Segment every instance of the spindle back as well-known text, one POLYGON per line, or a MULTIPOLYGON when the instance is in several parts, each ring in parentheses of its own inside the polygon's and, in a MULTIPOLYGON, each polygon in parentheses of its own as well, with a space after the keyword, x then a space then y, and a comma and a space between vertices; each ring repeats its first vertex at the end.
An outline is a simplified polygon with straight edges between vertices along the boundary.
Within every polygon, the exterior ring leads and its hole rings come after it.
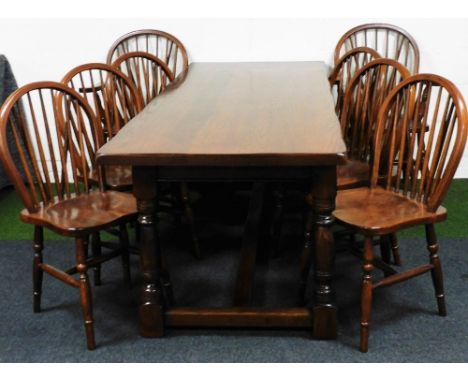
POLYGON ((143 52, 133 52, 124 54, 116 59, 112 65, 126 75, 133 83, 139 91, 144 104, 145 105, 158 95, 165 90, 168 84, 174 81, 174 74, 164 62, 156 56, 143 52))
POLYGON ((338 63, 339 59, 349 50, 359 47, 368 47, 373 49, 379 53, 382 57, 394 59, 407 67, 411 74, 416 74, 419 70, 419 49, 415 40, 408 32, 398 26, 382 23, 374 23, 360 25, 353 28, 344 34, 336 45, 334 57, 335 64, 338 63))
POLYGON ((335 100, 335 110, 338 117, 340 118, 343 106, 344 96, 348 86, 352 78, 357 71, 369 62, 373 60, 381 57, 375 50, 365 47, 358 47, 360 48, 355 48, 347 52, 336 64, 329 77, 329 81, 332 93, 335 100))
POLYGON ((96 115, 102 129, 106 141, 112 139, 126 123, 142 110, 143 106, 143 101, 140 93, 129 78, 116 68, 106 64, 98 63, 90 63, 76 67, 68 72, 61 81, 63 83, 75 90, 84 96, 96 115))
POLYGON ((0 110, 0 157, 7 173, 29 212, 35 212, 41 207, 58 200, 68 199, 76 194, 87 193, 90 189, 90 183, 87 175, 94 164, 96 151, 102 144, 103 140, 96 117, 87 102, 76 91, 56 82, 37 82, 23 86, 9 96, 0 110), (7 136, 11 136, 19 154, 19 162, 13 161, 7 136))
POLYGON ((442 201, 452 180, 463 153, 467 136, 468 115, 463 97, 454 84, 442 77, 431 74, 419 74, 409 78, 397 86, 385 100, 379 113, 375 141, 376 148, 371 181, 371 186, 375 187, 379 182, 387 189, 424 203, 430 211, 435 211, 442 201), (379 181, 383 174, 385 182, 379 181))
POLYGON ((108 53, 107 62, 109 64, 113 63, 117 58, 126 53, 139 51, 149 53, 157 57, 165 63, 174 75, 175 80, 178 82, 184 79, 188 71, 189 66, 188 61, 188 57, 186 49, 179 39, 169 33, 157 30, 146 29, 131 32, 122 36, 113 44, 108 53))
POLYGON ((394 60, 384 58, 380 58, 372 61, 360 69, 355 75, 351 81, 345 94, 343 111, 341 117, 341 126, 344 140, 346 144, 349 159, 364 161, 362 162, 371 162, 373 151, 373 139, 379 110, 386 97, 397 84, 409 77, 409 72, 404 66, 394 60))

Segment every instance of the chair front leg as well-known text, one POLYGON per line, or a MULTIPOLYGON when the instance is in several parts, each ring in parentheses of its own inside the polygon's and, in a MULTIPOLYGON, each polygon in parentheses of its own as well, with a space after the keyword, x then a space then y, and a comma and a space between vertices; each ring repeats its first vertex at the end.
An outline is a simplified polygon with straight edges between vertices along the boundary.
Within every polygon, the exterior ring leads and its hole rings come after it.
POLYGON ((364 241, 363 266, 362 266, 363 274, 361 296, 361 319, 360 328, 361 326, 360 335, 360 352, 367 352, 368 350, 369 324, 371 312, 372 298, 372 292, 373 288, 372 281, 373 259, 373 240, 371 236, 365 236, 364 241))
POLYGON ((393 256, 394 264, 398 266, 401 266, 401 260, 400 253, 399 249, 398 238, 396 233, 392 233, 388 236, 390 237, 391 248, 393 256))
POLYGON ((80 304, 82 309, 88 350, 92 350, 96 347, 95 343, 93 321, 93 315, 91 291, 87 274, 87 267, 86 262, 88 247, 86 238, 77 238, 75 243, 76 245, 76 267, 79 274, 79 282, 80 304))
POLYGON ((443 277, 441 265, 438 253, 439 246, 437 242, 434 226, 433 224, 428 224, 425 226, 427 245, 430 255, 430 262, 433 266, 431 273, 433 283, 438 306, 438 311, 440 316, 447 316, 446 308, 444 292, 443 281, 443 277))
POLYGON ((41 310, 41 297, 42 291, 43 271, 41 267, 43 260, 43 228, 35 225, 34 230, 34 241, 33 248, 34 252, 33 263, 33 311, 38 314, 41 310))

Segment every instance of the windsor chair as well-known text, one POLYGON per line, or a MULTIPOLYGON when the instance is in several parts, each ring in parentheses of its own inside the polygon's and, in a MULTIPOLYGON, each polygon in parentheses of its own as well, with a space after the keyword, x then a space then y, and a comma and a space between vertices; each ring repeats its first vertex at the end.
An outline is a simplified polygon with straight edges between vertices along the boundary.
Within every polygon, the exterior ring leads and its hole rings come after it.
POLYGON ((122 36, 114 42, 109 51, 107 57, 107 63, 111 64, 119 57, 127 53, 134 52, 147 52, 158 58, 164 62, 174 75, 174 81, 172 86, 178 85, 184 80, 189 68, 187 51, 183 44, 175 36, 163 31, 148 29, 143 30, 139 30, 128 33, 122 36))
MULTIPOLYGON (((347 148, 346 164, 337 166, 337 191, 369 185, 371 160, 373 156, 373 139, 379 110, 386 97, 397 84, 409 78, 409 72, 403 65, 394 60, 383 58, 379 58, 368 63, 359 69, 349 84, 344 100, 340 123, 343 137, 347 148)), ((310 249, 312 245, 313 217, 311 213, 307 218, 305 234, 304 249, 301 263, 300 278, 300 291, 299 298, 303 300, 312 256, 310 249)), ((382 250, 383 260, 390 263, 389 254, 385 246, 391 238, 384 237, 384 242, 382 250)), ((394 246, 393 254, 396 263, 400 263, 398 248, 394 246)), ((308 203, 312 205, 312 197, 309 193, 306 199, 308 203)))
POLYGON ((419 66, 419 49, 415 40, 408 32, 398 26, 382 23, 373 23, 371 24, 365 24, 357 26, 346 32, 340 39, 335 48, 334 59, 335 64, 339 62, 340 58, 347 52, 352 49, 359 47, 366 47, 371 48, 378 52, 382 57, 394 59, 407 67, 411 74, 418 74, 419 66))
MULTIPOLYGON (((140 93, 135 87, 130 79, 117 69, 109 65, 101 63, 88 63, 73 68, 63 77, 61 82, 81 94, 86 100, 96 116, 99 123, 100 132, 104 138, 102 144, 113 138, 124 126, 131 119, 143 109, 143 102, 140 93)), ((131 167, 114 165, 115 166, 105 166, 104 177, 104 184, 106 189, 117 191, 132 191, 132 174, 131 167)), ((99 232, 91 234, 91 247, 93 256, 100 256, 102 247, 115 248, 115 243, 101 241, 101 236, 99 232)), ((89 165, 91 171, 87 176, 94 186, 99 185, 99 177, 98 168, 89 165)), ((93 268, 94 280, 94 285, 101 285, 101 269, 98 265, 93 268)), ((118 237, 127 233, 119 230, 108 231, 118 237)))
POLYGON ((335 108, 338 118, 340 118, 343 107, 344 96, 348 86, 355 73, 366 64, 374 59, 381 58, 378 52, 368 47, 359 47, 350 50, 343 55, 335 65, 329 77, 330 86, 335 100, 335 108))
POLYGON ((360 350, 365 353, 368 349, 369 325, 373 293, 375 289, 392 285, 431 271, 439 315, 446 316, 442 273, 434 224, 446 219, 446 210, 441 205, 463 154, 467 133, 468 115, 463 97, 457 88, 445 78, 430 74, 419 74, 406 79, 391 92, 384 102, 378 115, 370 186, 338 192, 334 214, 336 221, 364 235, 364 245, 362 271, 360 350), (425 224, 427 246, 429 253, 429 264, 399 272, 373 258, 372 237, 386 235, 412 226, 425 224), (383 266, 386 271, 382 279, 375 282, 372 273, 374 268, 383 266))
POLYGON ((0 158, 25 207, 20 216, 22 221, 34 225, 33 294, 33 312, 41 312, 42 281, 44 272, 71 286, 79 289, 80 303, 82 309, 88 350, 95 349, 95 344, 91 289, 86 270, 121 254, 125 278, 129 281, 128 241, 126 235, 122 235, 119 250, 97 257, 88 258, 88 238, 92 233, 118 226, 125 233, 125 224, 136 220, 136 202, 132 195, 113 191, 104 191, 102 181, 98 189, 92 189, 89 177, 89 164, 94 165, 95 152, 103 142, 101 130, 90 106, 76 91, 56 82, 36 82, 22 87, 9 96, 0 111, 0 158), (43 261, 43 228, 49 229, 59 234, 75 238, 76 264, 64 272, 43 261), (13 161, 11 155, 12 145, 8 144, 7 136, 12 136, 21 161, 13 161))

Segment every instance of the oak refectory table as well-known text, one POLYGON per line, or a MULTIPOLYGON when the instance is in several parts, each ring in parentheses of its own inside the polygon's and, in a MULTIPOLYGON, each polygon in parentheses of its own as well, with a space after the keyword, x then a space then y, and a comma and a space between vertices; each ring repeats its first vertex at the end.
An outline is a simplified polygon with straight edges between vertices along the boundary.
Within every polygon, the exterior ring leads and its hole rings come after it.
MULTIPOLYGON (((133 191, 136 198, 139 212, 142 286, 139 307, 140 334, 146 337, 158 337, 163 335, 165 326, 184 327, 303 327, 312 329, 315 338, 336 338, 336 309, 333 290, 334 242, 331 228, 336 192, 336 166, 344 162, 346 152, 328 83, 326 65, 321 62, 263 62, 259 63, 193 63, 184 82, 177 87, 162 94, 154 100, 109 142, 99 150, 97 160, 98 165, 131 165, 133 173, 133 191), (269 182, 296 182, 309 185, 313 195, 312 212, 315 216, 314 257, 314 299, 308 307, 268 309, 248 307, 248 284, 237 287, 237 303, 231 308, 208 308, 166 307, 161 289, 161 262, 158 246, 156 206, 158 198, 157 185, 160 181, 250 181, 260 185, 269 182)), ((253 195, 245 232, 255 232, 257 209, 261 199, 253 195)), ((242 251, 253 252, 254 246, 245 244, 242 251)), ((248 276, 243 282, 249 283, 248 276)))

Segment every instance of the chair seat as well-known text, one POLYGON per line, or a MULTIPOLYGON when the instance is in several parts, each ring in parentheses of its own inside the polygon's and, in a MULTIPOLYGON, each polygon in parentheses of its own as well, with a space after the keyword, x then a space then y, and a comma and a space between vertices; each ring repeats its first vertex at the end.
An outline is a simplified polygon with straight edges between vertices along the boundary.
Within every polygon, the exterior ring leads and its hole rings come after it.
POLYGON ((87 234, 133 220, 137 217, 136 199, 131 194, 109 191, 103 193, 98 191, 94 191, 88 194, 84 194, 48 205, 36 212, 31 213, 24 209, 20 215, 21 219, 25 222, 49 228, 63 235, 70 236, 76 236, 87 234))
POLYGON ((379 187, 373 189, 365 187, 338 192, 336 200, 336 208, 333 213, 337 221, 345 224, 362 233, 374 235, 382 235, 390 233, 400 229, 410 227, 419 224, 424 224, 433 223, 445 220, 447 213, 444 207, 439 207, 436 212, 431 212, 427 210, 425 205, 414 200, 379 187))
MULTIPOLYGON (((105 168, 105 179, 106 177, 105 185, 112 190, 117 191, 131 191, 133 183, 132 176, 132 166, 107 165, 105 168)), ((97 170, 93 170, 89 177, 90 181, 98 185, 98 175, 97 170)))
POLYGON ((368 163, 357 160, 347 160, 346 164, 337 166, 337 189, 342 190, 366 186, 369 184, 369 175, 370 169, 368 163))

